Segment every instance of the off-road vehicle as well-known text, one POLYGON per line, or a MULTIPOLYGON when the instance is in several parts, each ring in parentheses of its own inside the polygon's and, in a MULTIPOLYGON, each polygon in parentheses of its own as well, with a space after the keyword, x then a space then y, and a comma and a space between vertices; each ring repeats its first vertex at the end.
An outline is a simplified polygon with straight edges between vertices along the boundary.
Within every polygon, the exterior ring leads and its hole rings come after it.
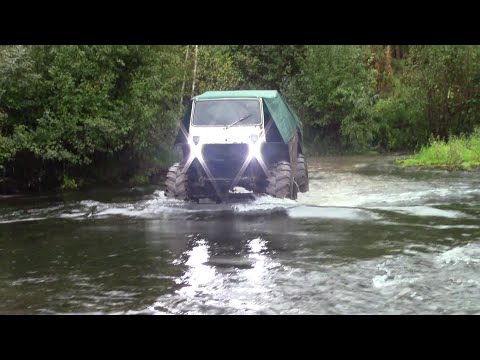
POLYGON ((296 199, 298 191, 305 192, 309 189, 308 169, 303 149, 303 126, 296 114, 277 91, 209 91, 193 98, 190 102, 180 127, 175 143, 182 151, 183 160, 170 167, 166 177, 165 197, 197 201, 206 198, 219 202, 226 199, 233 194, 234 188, 240 187, 258 194, 267 194, 274 197, 296 199))

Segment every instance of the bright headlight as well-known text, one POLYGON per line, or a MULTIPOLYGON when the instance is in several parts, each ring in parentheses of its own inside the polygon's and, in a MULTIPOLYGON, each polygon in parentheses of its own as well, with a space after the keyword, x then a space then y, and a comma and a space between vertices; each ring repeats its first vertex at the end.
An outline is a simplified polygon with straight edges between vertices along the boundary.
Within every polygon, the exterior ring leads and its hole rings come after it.
POLYGON ((255 143, 249 143, 249 150, 250 156, 252 156, 258 159, 261 159, 262 157, 261 151, 263 143, 260 141, 259 141, 255 143))
POLYGON ((189 144, 191 155, 192 155, 196 158, 201 158, 202 156, 202 151, 203 145, 199 143, 198 144, 199 140, 198 137, 194 137, 194 139, 189 139, 189 144))

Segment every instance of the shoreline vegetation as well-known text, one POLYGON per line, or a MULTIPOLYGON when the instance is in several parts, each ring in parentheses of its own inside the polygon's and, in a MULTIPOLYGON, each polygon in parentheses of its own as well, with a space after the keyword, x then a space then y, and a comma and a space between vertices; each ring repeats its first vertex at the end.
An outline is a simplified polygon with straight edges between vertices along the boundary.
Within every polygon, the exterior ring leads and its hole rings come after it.
POLYGON ((438 169, 452 171, 456 171, 460 170, 467 171, 480 171, 480 128, 476 128, 474 132, 469 136, 464 135, 450 138, 447 142, 436 138, 431 138, 428 145, 422 147, 420 151, 413 155, 405 159, 397 160, 396 164, 402 167, 413 167, 427 169, 438 169))
POLYGON ((463 134, 469 135, 480 122, 480 46, 476 45, 0 45, 0 194, 58 191, 67 191, 95 186, 123 184, 129 186, 161 183, 164 172, 179 156, 172 150, 180 122, 191 97, 210 90, 277 89, 303 121, 306 156, 409 152, 429 144, 421 153, 402 165, 474 170, 478 167, 474 139, 467 142, 463 134))

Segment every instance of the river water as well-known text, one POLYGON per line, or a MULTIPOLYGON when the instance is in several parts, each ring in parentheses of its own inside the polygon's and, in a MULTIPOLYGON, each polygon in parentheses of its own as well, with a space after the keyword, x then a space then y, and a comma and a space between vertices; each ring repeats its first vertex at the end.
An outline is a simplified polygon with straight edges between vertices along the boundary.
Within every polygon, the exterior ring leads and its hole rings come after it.
POLYGON ((146 188, 99 189, 81 193, 0 199, 0 313, 5 314, 480 314, 480 174, 401 170, 393 165, 394 156, 310 157, 310 193, 299 194, 298 201, 273 199, 266 196, 232 201, 226 204, 191 204, 165 199, 161 189, 146 188))

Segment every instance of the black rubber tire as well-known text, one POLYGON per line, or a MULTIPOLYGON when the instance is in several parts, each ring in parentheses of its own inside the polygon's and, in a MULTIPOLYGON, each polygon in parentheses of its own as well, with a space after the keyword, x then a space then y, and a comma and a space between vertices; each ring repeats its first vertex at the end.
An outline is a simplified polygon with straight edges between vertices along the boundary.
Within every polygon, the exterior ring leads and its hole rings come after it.
POLYGON ((185 164, 176 163, 170 167, 167 174, 165 184, 165 190, 164 195, 168 198, 176 199, 185 201, 189 199, 188 192, 188 173, 182 174, 181 173, 185 164))
POLYGON ((299 154, 297 159, 297 163, 295 176, 295 180, 298 186, 298 190, 303 193, 309 191, 308 165, 302 154, 299 154))
POLYGON ((281 198, 289 198, 296 199, 296 193, 297 195, 296 187, 294 186, 292 195, 291 190, 291 186, 293 179, 293 175, 290 163, 286 161, 279 161, 271 167, 269 175, 267 179, 267 184, 266 193, 272 197, 281 198))

